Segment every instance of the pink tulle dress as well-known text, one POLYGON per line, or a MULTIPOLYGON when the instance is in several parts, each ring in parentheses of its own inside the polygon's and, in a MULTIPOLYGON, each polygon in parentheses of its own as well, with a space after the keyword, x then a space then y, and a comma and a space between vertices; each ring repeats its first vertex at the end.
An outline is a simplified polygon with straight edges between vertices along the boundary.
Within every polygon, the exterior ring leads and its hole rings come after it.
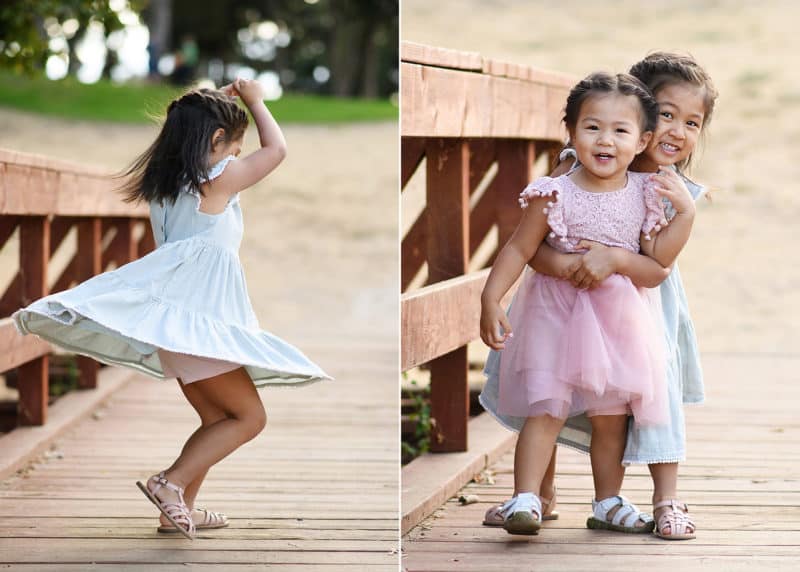
MULTIPOLYGON (((501 355, 498 411, 503 414, 525 417, 547 414, 563 418, 585 412, 589 415, 631 414, 638 425, 657 425, 667 422, 667 400, 665 376, 664 338, 659 320, 660 312, 658 297, 652 290, 637 287, 625 276, 614 273, 593 290, 578 290, 567 281, 537 273, 526 272, 509 315, 513 333, 501 355)), ((546 243, 562 252, 577 252, 578 241, 586 239, 638 253, 641 232, 648 236, 666 224, 662 201, 649 184, 647 174, 629 172, 627 185, 620 190, 609 192, 590 192, 579 187, 566 175, 557 178, 543 177, 528 185, 519 197, 523 208, 535 197, 551 197, 545 209, 550 231, 546 243)))

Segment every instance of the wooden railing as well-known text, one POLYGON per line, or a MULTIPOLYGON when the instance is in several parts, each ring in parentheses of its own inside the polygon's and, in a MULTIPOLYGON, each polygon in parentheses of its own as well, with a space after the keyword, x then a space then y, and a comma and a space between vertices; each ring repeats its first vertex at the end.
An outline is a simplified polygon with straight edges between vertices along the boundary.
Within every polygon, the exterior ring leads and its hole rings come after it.
POLYGON ((403 42, 401 50, 401 186, 404 191, 424 160, 425 208, 409 227, 402 241, 401 366, 403 371, 428 363, 431 379, 432 451, 467 451, 467 426, 469 405, 467 344, 479 336, 480 295, 494 257, 513 232, 521 215, 517 196, 538 171, 546 171, 560 149, 565 135, 560 121, 566 97, 575 80, 569 76, 485 58, 476 53, 461 52, 403 42), (493 252, 481 262, 475 259, 478 248, 496 235, 493 252))
MULTIPOLYGON (((20 425, 40 425, 46 422, 48 398, 48 355, 51 351, 50 345, 34 336, 19 336, 9 315, 46 294, 68 288, 111 267, 122 265, 145 254, 154 248, 146 205, 132 206, 122 201, 120 195, 111 191, 116 183, 106 173, 64 161, 0 149, 0 252, 3 256, 2 276, 10 280, 0 292, 0 374, 16 368, 19 394, 18 421, 20 425), (58 256, 65 263, 56 277, 53 259, 59 249, 58 256), (19 246, 18 258, 8 251, 16 242, 19 246), (68 239, 73 228, 78 239, 68 239)), ((78 362, 80 388, 96 387, 98 364, 94 360, 80 356, 78 362)))

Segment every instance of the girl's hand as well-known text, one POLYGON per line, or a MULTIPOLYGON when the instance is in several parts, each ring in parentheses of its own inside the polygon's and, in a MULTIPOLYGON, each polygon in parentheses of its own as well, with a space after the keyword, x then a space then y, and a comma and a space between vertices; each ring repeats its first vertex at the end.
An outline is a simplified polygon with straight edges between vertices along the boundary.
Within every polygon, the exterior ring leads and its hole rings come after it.
POLYGON ((592 289, 596 287, 610 275, 616 272, 616 260, 613 249, 600 243, 588 240, 581 240, 576 247, 588 250, 582 256, 580 265, 570 279, 571 284, 579 289, 592 289))
POLYGON ((251 108, 254 104, 263 103, 265 93, 260 83, 255 80, 249 80, 238 78, 231 84, 233 88, 248 108, 251 108))
POLYGON ((558 257, 553 259, 554 269, 556 272, 555 277, 565 280, 572 281, 574 275, 582 265, 582 255, 577 253, 569 254, 561 253, 558 257))
POLYGON ((505 341, 509 338, 513 337, 510 324, 500 305, 496 303, 482 301, 482 306, 480 324, 480 334, 481 338, 486 345, 495 350, 502 350, 505 346, 505 341))
POLYGON ((693 216, 695 213, 695 203, 693 198, 682 179, 673 169, 666 167, 660 167, 657 173, 650 175, 650 179, 654 184, 654 189, 659 195, 668 199, 672 205, 677 214, 688 214, 693 216))
POLYGON ((235 89, 233 83, 230 83, 219 88, 218 91, 219 91, 228 96, 234 97, 238 97, 239 95, 235 89))

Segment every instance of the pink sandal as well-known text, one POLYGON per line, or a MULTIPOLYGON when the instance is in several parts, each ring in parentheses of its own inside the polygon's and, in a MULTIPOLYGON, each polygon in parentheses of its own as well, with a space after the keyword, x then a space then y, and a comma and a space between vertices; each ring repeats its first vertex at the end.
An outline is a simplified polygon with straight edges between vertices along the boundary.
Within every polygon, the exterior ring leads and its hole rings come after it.
POLYGON ((186 504, 183 497, 184 490, 168 481, 165 477, 165 471, 162 472, 149 478, 146 486, 139 481, 136 484, 153 504, 155 504, 161 512, 179 532, 189 539, 194 539, 195 527, 191 517, 191 513, 186 504), (180 503, 179 504, 162 501, 155 495, 163 486, 178 493, 180 503))
MULTIPOLYGON (((225 514, 208 510, 204 508, 197 508, 193 509, 203 513, 204 517, 201 523, 195 523, 195 530, 197 531, 207 529, 215 529, 227 527, 230 524, 228 518, 225 514)), ((174 526, 167 526, 162 524, 157 528, 157 532, 162 533, 176 533, 180 531, 174 526)))
POLYGON ((696 538, 695 532, 696 530, 695 524, 688 514, 688 506, 684 503, 674 499, 657 502, 653 507, 655 513, 659 508, 670 507, 666 510, 662 511, 660 516, 657 519, 657 525, 654 531, 656 535, 663 539, 670 540, 684 540, 696 538), (669 527, 669 533, 663 533, 662 531, 665 527, 669 527))

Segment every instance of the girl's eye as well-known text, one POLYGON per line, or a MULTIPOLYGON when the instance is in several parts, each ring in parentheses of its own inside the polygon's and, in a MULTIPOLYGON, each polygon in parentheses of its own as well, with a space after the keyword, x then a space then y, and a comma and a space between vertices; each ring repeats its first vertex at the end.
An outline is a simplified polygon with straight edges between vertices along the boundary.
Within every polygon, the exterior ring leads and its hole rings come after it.
POLYGON ((586 127, 589 130, 594 131, 598 130, 598 126, 594 125, 590 125, 586 127))
POLYGON ((663 111, 659 114, 663 117, 667 119, 672 119, 672 115, 671 112, 665 111, 663 111))
POLYGON ((616 131, 618 133, 628 133, 628 130, 624 128, 617 128, 616 131))
POLYGON ((691 120, 687 122, 687 125, 694 128, 698 128, 701 126, 696 122, 691 120))

